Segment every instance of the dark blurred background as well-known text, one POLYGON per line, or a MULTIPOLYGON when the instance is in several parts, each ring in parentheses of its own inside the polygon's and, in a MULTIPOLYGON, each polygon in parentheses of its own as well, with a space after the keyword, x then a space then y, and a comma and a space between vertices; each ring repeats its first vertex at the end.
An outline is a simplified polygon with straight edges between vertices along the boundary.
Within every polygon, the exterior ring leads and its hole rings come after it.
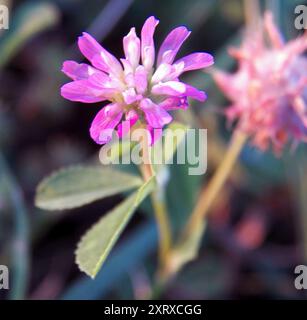
MULTIPOLYGON (((10 7, 10 30, 0 30, 0 262, 10 267, 11 291, 0 290, 0 299, 50 299, 65 298, 69 299, 144 298, 150 290, 156 262, 157 235, 148 205, 143 205, 128 226, 111 256, 95 281, 89 279, 80 272, 74 262, 75 245, 86 229, 120 200, 120 196, 110 198, 70 212, 44 212, 34 207, 35 188, 40 180, 55 169, 72 164, 98 161, 99 148, 90 138, 88 132, 91 121, 102 104, 83 104, 69 102, 60 97, 60 86, 69 80, 60 72, 62 61, 73 59, 83 61, 76 44, 77 37, 84 31, 88 31, 118 58, 122 56, 122 39, 134 25, 139 32, 147 16, 154 15, 160 20, 155 39, 157 47, 172 27, 185 24, 193 33, 180 51, 179 56, 195 51, 206 51, 215 55, 217 67, 230 70, 235 68, 234 61, 227 55, 227 46, 239 44, 244 24, 244 1, 240 0, 112 0, 106 1, 58 0, 54 1, 0 1, 10 7)), ((198 258, 186 266, 160 297, 168 299, 229 299, 248 298, 287 299, 304 298, 304 293, 294 288, 294 266, 307 263, 307 177, 306 146, 301 146, 294 152, 286 152, 282 158, 277 159, 270 152, 263 154, 247 145, 240 160, 213 210, 198 258)), ((201 184, 208 180, 223 156, 231 131, 226 125, 222 112, 227 103, 214 84, 209 74, 197 72, 187 75, 189 82, 206 91, 209 97, 205 104, 195 103, 188 112, 176 114, 177 119, 193 126, 208 128, 209 150, 208 172, 203 176, 188 176, 185 165, 172 166, 167 201, 175 231, 183 225, 194 204, 201 184)), ((285 0, 281 1, 261 1, 262 9, 268 8, 273 11, 280 28, 288 40, 299 34, 294 28, 294 7, 305 1, 285 0)))

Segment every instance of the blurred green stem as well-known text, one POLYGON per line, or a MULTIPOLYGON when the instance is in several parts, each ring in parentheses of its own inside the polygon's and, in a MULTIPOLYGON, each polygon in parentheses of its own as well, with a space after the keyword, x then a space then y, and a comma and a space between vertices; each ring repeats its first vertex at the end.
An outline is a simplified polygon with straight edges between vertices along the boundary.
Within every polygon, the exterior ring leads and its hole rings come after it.
POLYGON ((207 217, 208 213, 220 191, 227 179, 230 174, 235 163, 247 139, 246 135, 236 130, 233 134, 230 145, 222 162, 214 175, 211 179, 208 185, 202 190, 197 203, 185 228, 184 233, 183 232, 184 237, 190 237, 199 224, 207 217))
POLYGON ((4 182, 13 208, 15 224, 15 230, 12 243, 12 269, 13 275, 12 280, 12 284, 10 292, 10 299, 19 300, 24 299, 27 288, 29 265, 28 241, 29 237, 28 232, 28 222, 25 208, 22 196, 22 193, 18 185, 10 171, 2 154, 0 152, 0 172, 4 182))
POLYGON ((260 12, 260 5, 258 0, 244 0, 244 6, 245 22, 247 29, 252 30, 256 30, 259 25, 261 15, 260 12))
POLYGON ((198 250, 193 244, 198 243, 204 230, 204 220, 207 216, 218 195, 232 171, 234 165, 247 139, 247 136, 237 130, 233 134, 229 147, 223 160, 207 186, 201 191, 199 198, 189 220, 184 228, 181 236, 175 247, 168 247, 167 254, 159 271, 157 282, 154 287, 152 293, 152 299, 156 298, 163 291, 165 287, 184 264, 191 260, 194 255, 194 252, 184 252, 187 250, 198 250), (185 254, 182 256, 182 251, 185 254))

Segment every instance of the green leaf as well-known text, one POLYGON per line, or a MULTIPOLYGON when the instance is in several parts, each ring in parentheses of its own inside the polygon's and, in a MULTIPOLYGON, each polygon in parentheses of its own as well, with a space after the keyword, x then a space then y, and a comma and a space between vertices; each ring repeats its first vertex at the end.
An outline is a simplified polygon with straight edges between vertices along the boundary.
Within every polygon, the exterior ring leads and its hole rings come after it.
POLYGON ((37 207, 47 210, 56 210, 69 209, 82 206, 90 203, 96 200, 120 193, 138 187, 142 185, 142 181, 139 177, 122 172, 113 170, 108 167, 98 166, 74 166, 56 172, 42 181, 37 188, 35 203, 37 207))
POLYGON ((66 300, 91 300, 104 299, 114 287, 118 287, 121 282, 126 276, 145 263, 145 260, 155 252, 157 245, 157 237, 158 239, 156 224, 153 220, 149 222, 145 222, 130 230, 129 233, 121 243, 113 249, 112 253, 105 263, 103 268, 97 275, 94 282, 91 278, 84 278, 83 275, 79 277, 68 287, 60 298, 66 300))
POLYGON ((203 234, 204 234, 206 223, 205 221, 202 221, 190 236, 182 239, 180 243, 173 249, 171 262, 172 261, 171 271, 174 274, 180 271, 183 266, 197 257, 203 234))
POLYGON ((82 238, 78 245, 76 252, 76 261, 81 271, 83 271, 88 275, 93 278, 95 277, 122 232, 135 210, 143 200, 153 189, 155 185, 155 177, 152 177, 149 181, 140 187, 140 189, 134 193, 98 221, 82 238))

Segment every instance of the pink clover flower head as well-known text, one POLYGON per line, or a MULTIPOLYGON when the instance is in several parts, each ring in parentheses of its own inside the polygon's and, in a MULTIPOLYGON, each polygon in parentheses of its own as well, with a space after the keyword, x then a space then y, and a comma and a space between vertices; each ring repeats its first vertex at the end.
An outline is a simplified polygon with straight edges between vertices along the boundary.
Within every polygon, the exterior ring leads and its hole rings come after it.
POLYGON ((156 52, 153 37, 155 29, 159 22, 155 17, 151 16, 145 22, 142 28, 140 39, 136 34, 135 28, 131 28, 130 32, 123 39, 123 43, 125 58, 118 60, 98 43, 93 37, 86 33, 79 37, 78 43, 80 51, 92 64, 79 63, 72 61, 64 61, 62 71, 74 81, 65 84, 61 89, 61 95, 68 100, 89 103, 105 101, 111 102, 99 111, 93 121, 89 133, 96 143, 105 144, 111 140, 114 129, 120 137, 128 132, 122 129, 128 124, 130 128, 138 121, 146 125, 150 138, 150 144, 155 143, 153 129, 161 129, 173 120, 169 110, 184 109, 188 108, 188 97, 203 102, 206 98, 205 93, 179 80, 180 75, 187 71, 201 69, 213 65, 213 58, 210 54, 203 52, 193 53, 175 61, 176 54, 190 33, 186 27, 180 26, 171 31, 163 42, 156 56, 156 52))
POLYGON ((286 43, 274 24, 272 14, 268 11, 264 17, 261 30, 247 35, 240 49, 230 49, 230 54, 238 60, 238 70, 233 74, 226 73, 218 70, 213 71, 213 75, 218 85, 232 103, 225 113, 230 121, 237 120, 237 128, 248 134, 252 139, 252 143, 262 151, 267 150, 271 145, 276 155, 280 155, 286 143, 291 140, 295 145, 302 141, 307 142, 307 58, 302 55, 307 48, 307 34, 286 43))

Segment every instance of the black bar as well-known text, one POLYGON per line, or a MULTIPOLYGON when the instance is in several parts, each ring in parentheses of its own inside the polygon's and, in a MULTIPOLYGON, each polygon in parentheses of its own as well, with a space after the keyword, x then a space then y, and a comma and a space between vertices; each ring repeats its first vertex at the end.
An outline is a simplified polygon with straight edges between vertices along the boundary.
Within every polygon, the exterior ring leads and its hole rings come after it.
POLYGON ((270 317, 281 319, 292 319, 299 318, 306 313, 307 302, 303 300, 297 301, 292 300, 270 301, 250 301, 252 300, 241 301, 237 300, 233 301, 198 301, 194 300, 186 301, 116 301, 84 301, 0 301, 0 312, 9 312, 10 317, 16 315, 20 312, 23 316, 27 314, 39 313, 53 317, 57 317, 67 311, 71 317, 77 315, 85 319, 90 318, 90 314, 94 314, 99 315, 99 319, 112 319, 114 318, 137 319, 162 317, 167 319, 174 316, 179 318, 218 319, 245 319, 256 318, 261 319, 270 317))

